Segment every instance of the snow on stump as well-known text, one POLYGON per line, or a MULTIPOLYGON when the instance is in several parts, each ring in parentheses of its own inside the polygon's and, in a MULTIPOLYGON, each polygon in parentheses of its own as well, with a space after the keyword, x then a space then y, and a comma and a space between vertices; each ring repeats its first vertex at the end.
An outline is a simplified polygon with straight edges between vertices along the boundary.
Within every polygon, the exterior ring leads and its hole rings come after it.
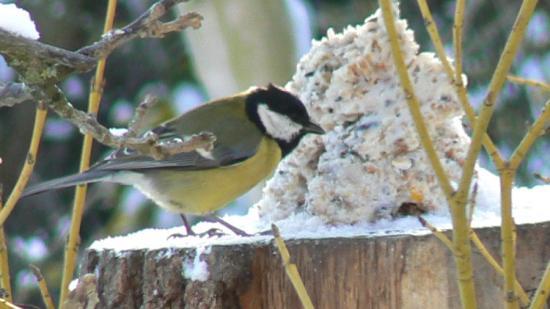
MULTIPOLYGON (((250 232, 267 230, 273 222, 279 227, 307 290, 317 308, 461 308, 453 257, 450 250, 418 223, 417 218, 403 213, 403 205, 415 205, 428 221, 439 228, 449 230, 450 224, 447 203, 418 138, 392 61, 389 43, 379 11, 356 27, 349 27, 339 34, 329 30, 326 38, 314 43, 312 49, 298 64, 296 74, 286 87, 301 98, 312 116, 328 133, 323 136, 307 136, 294 152, 285 158, 264 190, 263 199, 244 217, 223 219, 250 232)), ((87 251, 80 270, 81 274, 91 274, 79 281, 70 299, 79 305, 96 298, 100 308, 301 308, 300 304, 270 236, 166 239, 181 230, 143 231, 121 238, 98 241, 87 251)), ((396 21, 402 49, 434 146, 451 181, 457 183, 470 141, 461 125, 462 109, 439 60, 431 53, 421 53, 405 20, 396 21)), ((514 214, 517 224, 517 272, 519 281, 526 291, 534 290, 550 256, 550 227, 548 211, 534 206, 550 199, 550 187, 541 187, 531 192, 517 187, 513 192, 514 214)), ((472 225, 493 256, 500 256, 499 207, 498 178, 478 167, 478 189, 472 225)), ((502 278, 474 248, 473 262, 479 308, 495 308, 503 305, 502 278)))
MULTIPOLYGON (((80 273, 96 273, 99 308, 301 308, 300 302, 285 272, 273 241, 260 239, 253 243, 229 245, 211 245, 207 249, 185 248, 170 248, 122 250, 105 248, 88 250, 82 263, 80 273)), ((366 237, 287 240, 292 262, 296 264, 315 308, 461 308, 453 259, 449 250, 434 236, 427 234, 421 236, 401 235, 366 237)), ((518 279, 525 290, 531 291, 536 288, 550 255, 550 222, 518 226, 518 279)), ((473 260, 479 308, 497 308, 503 305, 502 278, 474 249, 473 260)), ((479 236, 494 256, 499 256, 500 231, 497 227, 478 229, 479 236)), ((163 242, 170 233, 156 234, 159 242, 163 242)), ((137 241, 145 236, 136 233, 128 242, 137 241)))

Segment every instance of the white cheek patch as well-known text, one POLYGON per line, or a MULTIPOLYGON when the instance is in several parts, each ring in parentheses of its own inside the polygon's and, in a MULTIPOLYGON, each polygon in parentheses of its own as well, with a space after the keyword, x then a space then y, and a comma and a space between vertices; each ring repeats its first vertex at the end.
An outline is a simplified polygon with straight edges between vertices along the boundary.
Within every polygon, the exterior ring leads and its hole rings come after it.
POLYGON ((267 133, 271 136, 277 139, 284 140, 288 142, 300 132, 303 126, 293 121, 288 117, 284 115, 278 113, 271 110, 264 104, 258 104, 258 114, 262 123, 265 128, 267 133))

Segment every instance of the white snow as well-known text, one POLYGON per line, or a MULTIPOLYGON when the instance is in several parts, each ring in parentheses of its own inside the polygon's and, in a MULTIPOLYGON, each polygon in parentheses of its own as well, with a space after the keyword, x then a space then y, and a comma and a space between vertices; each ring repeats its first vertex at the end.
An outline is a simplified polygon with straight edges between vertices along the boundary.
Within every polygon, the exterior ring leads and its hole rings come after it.
POLYGON ((109 128, 110 133, 115 136, 121 137, 125 135, 128 131, 128 129, 124 128, 109 128))
MULTIPOLYGON (((214 227, 226 231, 226 235, 219 237, 198 237, 168 238, 172 234, 185 232, 183 226, 169 229, 146 229, 124 236, 110 237, 95 241, 89 248, 93 250, 113 250, 122 254, 123 251, 144 249, 149 250, 155 250, 163 248, 198 248, 196 256, 191 262, 187 263, 185 273, 188 278, 201 278, 207 270, 206 263, 196 257, 209 253, 207 246, 222 245, 229 245, 262 242, 266 243, 272 240, 272 236, 261 236, 243 237, 235 235, 218 224, 204 222, 193 226, 196 232, 205 231, 214 227)), ((374 222, 362 222, 355 224, 327 225, 319 218, 303 212, 274 222, 279 228, 283 237, 287 239, 313 239, 347 237, 374 237, 388 235, 423 235, 430 234, 429 230, 421 225, 415 217, 405 217, 392 220, 384 219, 374 222)), ((513 216, 517 224, 529 224, 550 221, 550 210, 547 205, 550 200, 550 185, 540 185, 532 188, 521 187, 513 189, 513 216)), ((472 226, 476 228, 496 226, 500 225, 500 209, 499 178, 481 167, 479 171, 478 190, 472 226)), ((269 230, 271 222, 265 222, 260 219, 257 208, 253 206, 247 215, 241 216, 224 216, 224 220, 250 233, 269 230)), ((450 216, 446 213, 423 215, 427 221, 439 229, 446 230, 452 227, 450 216)))
POLYGON ((19 8, 14 4, 0 4, 0 28, 1 28, 12 33, 29 39, 36 40, 40 38, 39 32, 36 29, 36 27, 29 14, 26 10, 19 8))
POLYGON ((200 258, 204 255, 208 255, 211 251, 211 247, 197 247, 195 251, 195 257, 191 260, 183 260, 182 270, 184 278, 194 281, 207 281, 209 274, 208 268, 208 264, 200 258))
POLYGON ((77 278, 75 279, 74 279, 70 282, 68 286, 68 290, 71 291, 75 290, 78 285, 79 281, 79 279, 77 278))

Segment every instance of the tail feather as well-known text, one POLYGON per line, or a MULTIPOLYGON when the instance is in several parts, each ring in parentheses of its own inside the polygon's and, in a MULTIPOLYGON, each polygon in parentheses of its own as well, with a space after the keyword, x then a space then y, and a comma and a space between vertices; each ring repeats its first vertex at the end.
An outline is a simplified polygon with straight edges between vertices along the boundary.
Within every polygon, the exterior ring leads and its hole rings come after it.
POLYGON ((67 176, 36 184, 37 185, 32 185, 26 188, 22 195, 22 197, 33 195, 47 191, 70 187, 82 184, 97 182, 104 180, 110 177, 111 171, 89 171, 83 173, 72 175, 67 176))

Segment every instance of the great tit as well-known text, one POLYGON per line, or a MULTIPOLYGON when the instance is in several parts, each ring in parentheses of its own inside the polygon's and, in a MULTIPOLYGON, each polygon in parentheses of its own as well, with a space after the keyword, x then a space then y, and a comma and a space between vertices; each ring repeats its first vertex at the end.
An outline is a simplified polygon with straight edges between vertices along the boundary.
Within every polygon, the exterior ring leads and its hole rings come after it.
POLYGON ((216 138, 211 151, 199 150, 177 154, 161 160, 157 160, 128 149, 120 149, 82 173, 48 181, 29 187, 22 196, 28 196, 45 191, 101 181, 132 185, 160 206, 170 211, 181 214, 188 235, 195 235, 184 214, 208 217, 225 225, 236 233, 245 234, 241 230, 210 214, 224 206, 249 190, 259 182, 272 174, 279 162, 298 145, 303 136, 309 133, 324 134, 323 129, 311 121, 303 104, 296 96, 270 83, 267 87, 255 87, 245 92, 206 103, 151 130, 163 139, 181 138, 202 132, 212 132, 216 138))

